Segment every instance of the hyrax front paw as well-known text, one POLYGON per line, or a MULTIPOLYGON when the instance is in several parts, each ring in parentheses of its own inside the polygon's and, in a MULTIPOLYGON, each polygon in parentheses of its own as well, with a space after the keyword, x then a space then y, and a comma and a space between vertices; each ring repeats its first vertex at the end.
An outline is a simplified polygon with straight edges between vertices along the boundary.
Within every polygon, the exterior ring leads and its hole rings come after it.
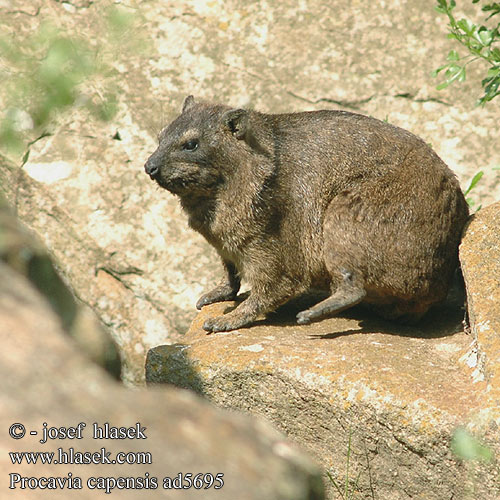
POLYGON ((210 333, 229 331, 237 329, 241 327, 249 324, 253 321, 253 317, 251 318, 244 314, 232 314, 232 312, 225 315, 207 319, 203 325, 203 329, 210 333))
POLYGON ((214 303, 234 300, 236 298, 237 292, 228 286, 222 285, 210 291, 211 292, 206 293, 200 297, 196 304, 196 308, 199 310, 204 306, 214 303))

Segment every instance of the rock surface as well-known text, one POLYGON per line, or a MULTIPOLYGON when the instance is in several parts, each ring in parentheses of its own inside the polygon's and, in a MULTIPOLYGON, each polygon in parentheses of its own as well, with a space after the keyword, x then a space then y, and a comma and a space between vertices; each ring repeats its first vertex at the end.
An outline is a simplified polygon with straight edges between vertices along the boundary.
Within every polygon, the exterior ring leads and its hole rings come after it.
MULTIPOLYGON (((121 50, 108 54, 115 72, 108 77, 119 97, 117 116, 108 124, 97 122, 78 109, 58 118, 47 136, 32 144, 29 159, 20 173, 21 158, 0 163, 0 187, 25 223, 39 234, 51 251, 65 280, 71 284, 78 298, 91 307, 110 330, 123 352, 125 381, 134 384, 142 383, 144 356, 150 347, 179 340, 194 316, 196 299, 218 279, 219 264, 216 256, 200 236, 189 230, 176 198, 154 187, 143 171, 143 162, 155 148, 154 137, 163 124, 176 116, 186 94, 239 106, 248 105, 269 113, 340 107, 386 119, 425 138, 457 173, 464 187, 480 167, 487 173, 472 196, 482 195, 484 205, 500 196, 499 175, 490 168, 499 164, 498 102, 481 109, 472 107, 479 93, 480 68, 472 65, 466 84, 438 92, 429 72, 441 65, 454 42, 446 39, 446 18, 435 13, 433 0, 372 2, 354 3, 347 0, 330 3, 317 0, 296 3, 291 0, 248 3, 242 0, 203 2, 196 0, 181 2, 123 2, 127 12, 140 16, 138 30, 147 43, 143 53, 121 50)), ((5 34, 20 44, 47 20, 99 45, 105 2, 37 0, 0 2, 0 18, 5 34)), ((0 89, 0 105, 6 98, 0 89)))
POLYGON ((491 500, 498 498, 500 477, 494 465, 473 467, 456 459, 450 449, 451 437, 457 426, 464 426, 481 436, 498 455, 500 434, 498 416, 489 409, 488 387, 485 381, 475 380, 473 370, 467 363, 472 338, 462 330, 462 311, 451 303, 434 312, 418 328, 392 325, 358 310, 307 326, 293 325, 294 312, 286 310, 266 322, 225 334, 208 335, 201 329, 204 319, 221 313, 229 307, 230 303, 204 307, 181 344, 155 347, 148 355, 145 375, 150 383, 166 382, 195 390, 221 406, 263 416, 304 447, 342 483, 346 469, 348 442, 351 434, 350 480, 359 476, 359 489, 368 498, 401 499, 419 498, 429 500, 480 498, 491 500))
POLYGON ((79 213, 76 207, 54 195, 45 185, 32 179, 24 172, 0 155, 0 187, 17 211, 19 217, 41 237, 55 259, 62 276, 71 287, 78 300, 94 311, 113 336, 120 349, 123 364, 122 373, 125 381, 139 383, 143 380, 143 371, 145 352, 145 346, 155 345, 161 339, 169 341, 167 325, 168 317, 163 309, 155 306, 155 301, 148 298, 147 292, 140 287, 134 288, 129 284, 133 277, 141 280, 141 270, 131 262, 125 261, 124 254, 102 246, 87 233, 75 219, 79 213))
POLYGON ((60 278, 45 248, 16 218, 0 193, 0 262, 5 262, 10 268, 26 277, 37 290, 42 293, 59 319, 62 329, 76 340, 79 346, 92 360, 105 368, 118 379, 121 373, 121 364, 118 350, 111 337, 90 309, 83 304, 76 302, 72 292, 60 278))
POLYGON ((487 385, 488 405, 500 422, 500 201, 481 210, 473 216, 466 228, 460 250, 460 261, 466 285, 468 310, 470 325, 473 337, 477 343, 471 357, 477 356, 478 366, 478 378, 484 378, 487 385))
POLYGON ((219 410, 191 393, 174 389, 133 391, 116 382, 84 356, 77 345, 63 332, 59 317, 53 312, 49 303, 24 277, 0 260, 0 376, 2 380, 0 395, 0 427, 3 431, 0 440, 0 490, 4 498, 34 499, 49 498, 103 498, 106 480, 112 497, 127 498, 210 499, 273 500, 322 500, 324 496, 320 473, 314 465, 265 422, 219 410), (163 477, 178 478, 179 473, 192 475, 192 481, 198 473, 223 474, 224 486, 220 489, 163 489, 163 477), (126 456, 130 464, 91 464, 65 463, 59 448, 69 457, 86 452, 96 452, 99 458, 109 452, 108 460, 120 459, 118 452, 135 454, 126 456), (93 422, 103 429, 105 425, 137 429, 137 424, 143 434, 135 433, 141 439, 93 439, 93 422), (57 464, 13 464, 8 452, 55 452, 54 459, 64 461, 57 464), (87 425, 75 439, 52 439, 42 444, 44 421, 48 428, 76 427, 82 421, 87 425), (72 478, 63 488, 45 490, 35 486, 48 484, 33 479, 22 489, 20 478, 72 478), (26 428, 26 435, 21 439, 10 439, 8 431, 15 422, 26 428), (123 489, 125 483, 112 482, 118 478, 129 478, 129 489, 123 489), (69 489, 69 484, 78 486, 76 478, 81 478, 82 490, 69 489), (151 489, 152 479, 157 477, 158 489, 151 489), (9 489, 11 474, 15 484, 15 489, 9 489), (106 478, 91 480, 92 489, 87 486, 88 478, 106 478), (143 481, 142 490, 138 485, 137 478, 143 481), (39 432, 37 436, 30 435, 31 431, 39 432))

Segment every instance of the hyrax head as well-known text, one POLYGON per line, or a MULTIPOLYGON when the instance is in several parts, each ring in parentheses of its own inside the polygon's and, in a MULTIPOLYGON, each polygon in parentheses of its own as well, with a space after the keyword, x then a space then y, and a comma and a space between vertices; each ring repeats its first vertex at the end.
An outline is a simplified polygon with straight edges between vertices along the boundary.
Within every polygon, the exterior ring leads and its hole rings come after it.
POLYGON ((241 138, 240 131, 246 119, 247 112, 243 110, 195 102, 193 96, 188 96, 183 103, 182 114, 160 132, 158 147, 145 164, 145 172, 162 187, 181 197, 211 196, 230 174, 231 166, 234 164, 231 157, 239 148, 232 147, 231 142, 237 144, 241 138))

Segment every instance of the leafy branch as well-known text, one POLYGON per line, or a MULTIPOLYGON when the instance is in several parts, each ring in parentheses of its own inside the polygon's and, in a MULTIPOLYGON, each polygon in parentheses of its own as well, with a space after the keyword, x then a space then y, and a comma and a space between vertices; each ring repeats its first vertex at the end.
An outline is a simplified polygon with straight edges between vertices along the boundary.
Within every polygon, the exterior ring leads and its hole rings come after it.
MULTIPOLYGON (((483 106, 500 94, 500 49, 497 45, 500 41, 500 23, 491 28, 484 25, 475 24, 464 18, 457 20, 452 12, 456 6, 455 0, 437 0, 436 11, 448 15, 450 31, 448 38, 456 40, 467 49, 468 54, 462 57, 456 50, 451 50, 448 54, 446 63, 435 70, 432 74, 435 78, 440 72, 444 71, 445 80, 437 86, 438 90, 444 89, 454 82, 463 82, 466 78, 466 69, 468 65, 479 60, 485 61, 489 66, 486 76, 481 82, 485 94, 479 98, 477 104, 483 106)), ((500 2, 483 5, 482 11, 489 14, 485 21, 489 20, 496 15, 500 14, 500 2)), ((473 5, 480 0, 472 0, 473 5)))
POLYGON ((42 22, 37 30, 28 35, 0 35, 0 79, 3 83, 1 100, 3 110, 0 114, 0 148, 11 154, 23 156, 22 165, 28 160, 30 146, 41 137, 48 135, 56 117, 67 111, 78 108, 85 109, 99 120, 110 121, 118 111, 118 95, 114 79, 116 54, 120 49, 137 43, 138 39, 134 33, 136 18, 121 9, 112 6, 105 10, 98 31, 100 44, 76 34, 70 28, 58 27, 53 19, 42 22))

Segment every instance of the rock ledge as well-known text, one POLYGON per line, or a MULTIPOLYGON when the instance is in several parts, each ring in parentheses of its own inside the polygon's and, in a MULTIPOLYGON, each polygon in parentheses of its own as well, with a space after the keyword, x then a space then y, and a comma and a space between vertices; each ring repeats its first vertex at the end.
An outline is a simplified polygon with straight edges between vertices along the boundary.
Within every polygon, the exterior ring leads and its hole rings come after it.
POLYGON ((493 467, 460 462, 451 452, 450 443, 455 428, 464 427, 479 436, 497 455, 500 450, 499 387, 499 292, 498 246, 490 239, 500 233, 498 227, 500 203, 481 211, 469 225, 461 251, 468 291, 472 336, 463 332, 461 308, 450 302, 429 316, 418 328, 393 325, 371 316, 359 309, 312 325, 298 326, 293 323, 294 311, 286 310, 252 327, 227 333, 207 335, 201 328, 205 318, 222 313, 235 304, 229 303, 205 307, 193 323, 182 344, 156 347, 149 352, 146 367, 146 378, 149 383, 169 383, 193 389, 221 406, 264 416, 306 449, 335 476, 344 477, 349 434, 351 438, 351 478, 360 474, 359 486, 366 495, 372 490, 385 499, 420 498, 441 500, 453 493, 456 499, 467 498, 472 490, 477 498, 496 499, 500 493, 498 473, 493 467), (477 345, 483 361, 482 369, 474 356, 477 345))

